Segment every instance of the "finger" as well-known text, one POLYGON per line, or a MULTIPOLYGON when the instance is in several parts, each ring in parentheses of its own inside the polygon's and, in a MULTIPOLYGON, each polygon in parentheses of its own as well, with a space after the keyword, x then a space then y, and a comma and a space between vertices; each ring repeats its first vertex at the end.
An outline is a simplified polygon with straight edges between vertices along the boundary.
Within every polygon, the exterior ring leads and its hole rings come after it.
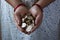
POLYGON ((35 28, 39 28, 36 26, 35 25, 29 33, 28 31, 28 35, 35 31, 37 29, 35 28))
POLYGON ((42 22, 43 14, 44 13, 39 13, 36 18, 35 20, 35 24, 38 25, 42 22))
POLYGON ((26 34, 29 34, 25 31, 26 30, 20 27, 22 26, 18 26, 16 23, 17 28, 22 32, 26 34))
POLYGON ((24 29, 16 23, 15 23, 18 29, 22 32, 26 34, 27 34, 29 33, 24 30, 26 29, 24 29))
POLYGON ((42 15, 37 15, 36 19, 35 20, 35 25, 31 31, 30 30, 29 34, 33 32, 38 28, 42 21, 42 15))
POLYGON ((21 20, 20 16, 15 14, 14 17, 16 23, 20 26, 21 24, 21 20))

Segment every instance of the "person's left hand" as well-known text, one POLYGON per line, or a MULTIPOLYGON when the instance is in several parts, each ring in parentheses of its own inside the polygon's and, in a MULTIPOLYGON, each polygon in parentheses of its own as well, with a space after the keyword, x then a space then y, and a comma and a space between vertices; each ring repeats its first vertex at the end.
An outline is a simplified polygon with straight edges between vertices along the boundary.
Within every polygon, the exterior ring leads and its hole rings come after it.
POLYGON ((27 34, 29 34, 36 30, 36 28, 38 28, 42 21, 43 16, 43 12, 42 11, 38 6, 34 5, 29 11, 33 16, 34 18, 35 16, 35 25, 33 29, 27 34))

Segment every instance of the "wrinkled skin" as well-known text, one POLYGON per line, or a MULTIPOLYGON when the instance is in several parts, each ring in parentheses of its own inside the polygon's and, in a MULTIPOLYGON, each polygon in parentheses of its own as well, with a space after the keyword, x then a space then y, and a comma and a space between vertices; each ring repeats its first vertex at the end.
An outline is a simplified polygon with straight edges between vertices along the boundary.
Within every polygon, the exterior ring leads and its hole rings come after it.
POLYGON ((42 9, 39 9, 36 5, 32 7, 28 10, 26 7, 22 6, 18 7, 14 13, 14 18, 18 29, 26 34, 29 34, 36 30, 36 28, 38 28, 42 21, 43 13, 41 10, 42 9), (23 29, 21 27, 21 23, 22 21, 21 20, 22 16, 26 15, 27 12, 28 14, 28 12, 32 14, 33 16, 34 18, 35 16, 35 25, 33 29, 29 32, 27 32, 23 29))

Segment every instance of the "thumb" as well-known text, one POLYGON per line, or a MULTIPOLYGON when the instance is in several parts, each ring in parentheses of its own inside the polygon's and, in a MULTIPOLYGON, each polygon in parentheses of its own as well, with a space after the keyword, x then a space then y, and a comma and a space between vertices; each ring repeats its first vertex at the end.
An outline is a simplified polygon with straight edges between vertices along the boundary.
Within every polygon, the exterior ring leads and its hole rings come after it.
POLYGON ((29 34, 33 32, 38 28, 42 21, 43 15, 43 14, 40 15, 39 13, 36 17, 35 21, 35 25, 33 29, 29 32, 29 34))
POLYGON ((35 23, 37 25, 41 24, 43 16, 43 15, 44 14, 40 13, 36 16, 35 23))

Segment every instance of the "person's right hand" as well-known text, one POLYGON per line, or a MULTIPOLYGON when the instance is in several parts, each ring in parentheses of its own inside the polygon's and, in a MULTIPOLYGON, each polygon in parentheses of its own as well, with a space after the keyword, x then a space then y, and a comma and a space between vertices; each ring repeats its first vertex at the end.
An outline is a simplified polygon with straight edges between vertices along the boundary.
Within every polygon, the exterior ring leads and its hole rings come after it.
POLYGON ((21 24, 22 20, 22 18, 21 20, 22 16, 26 15, 27 12, 28 14, 28 9, 26 7, 22 6, 21 6, 17 8, 14 13, 14 19, 16 23, 18 29, 23 32, 27 34, 25 30, 21 28, 21 24))

